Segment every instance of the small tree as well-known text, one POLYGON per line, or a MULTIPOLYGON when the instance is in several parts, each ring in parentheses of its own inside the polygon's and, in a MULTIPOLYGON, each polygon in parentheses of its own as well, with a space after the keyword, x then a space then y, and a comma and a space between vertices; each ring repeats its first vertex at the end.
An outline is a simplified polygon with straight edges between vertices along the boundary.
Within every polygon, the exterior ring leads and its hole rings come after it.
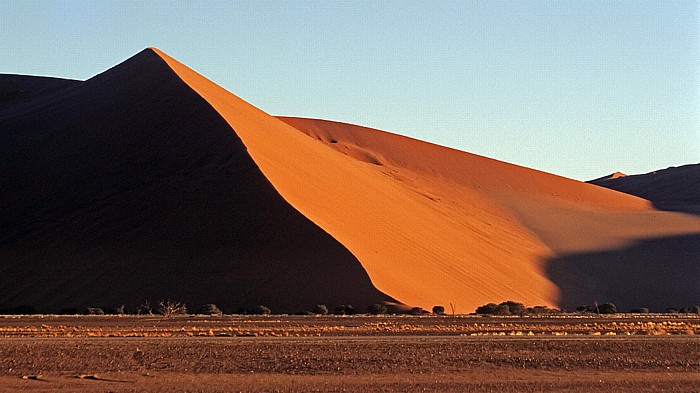
POLYGON ((382 304, 377 303, 370 305, 367 309, 368 313, 373 315, 384 314, 387 312, 387 307, 382 304))
POLYGON ((506 315, 511 315, 510 309, 508 305, 504 303, 497 305, 496 309, 494 314, 503 316, 506 315))
POLYGON ((319 304, 314 307, 312 311, 314 313, 312 314, 322 315, 326 315, 329 313, 328 309, 326 305, 319 304))
POLYGON ((213 304, 204 304, 198 309, 198 313, 204 315, 215 315, 219 316, 223 314, 221 310, 219 309, 217 305, 213 304))
POLYGON ((334 313, 338 315, 355 315, 357 314, 357 310, 351 305, 341 305, 337 307, 336 308, 334 313))
POLYGON ((525 314, 526 310, 526 308, 524 304, 512 301, 507 301, 500 304, 508 306, 509 313, 515 315, 521 315, 525 314))
POLYGON ((265 306, 261 305, 259 305, 254 309, 252 313, 258 315, 270 315, 271 313, 271 309, 265 306))
POLYGON ((153 308, 149 300, 145 299, 143 302, 139 307, 137 311, 137 315, 139 315, 143 312, 144 314, 147 313, 150 315, 153 315, 153 308))
POLYGON ((87 309, 86 307, 85 314, 88 315, 105 315, 105 313, 103 309, 102 308, 92 307, 88 307, 87 309))
POLYGON ((440 315, 445 315, 445 308, 442 306, 434 306, 432 309, 433 314, 440 315))
POLYGON ((498 305, 494 303, 489 303, 487 304, 479 307, 474 311, 478 314, 494 314, 496 313, 498 309, 498 305))
POLYGON ((641 307, 643 308, 638 308, 632 309, 631 308, 630 313, 648 313, 650 312, 649 308, 641 307))
POLYGON ((612 303, 603 303, 598 306, 598 312, 601 314, 616 314, 617 312, 616 306, 612 303))
POLYGON ((409 312, 410 315, 422 315, 425 311, 420 307, 413 307, 409 312))
POLYGON ((158 308, 158 312, 165 317, 169 317, 176 314, 186 314, 187 310, 185 304, 170 300, 166 300, 168 301, 163 301, 159 302, 158 308))

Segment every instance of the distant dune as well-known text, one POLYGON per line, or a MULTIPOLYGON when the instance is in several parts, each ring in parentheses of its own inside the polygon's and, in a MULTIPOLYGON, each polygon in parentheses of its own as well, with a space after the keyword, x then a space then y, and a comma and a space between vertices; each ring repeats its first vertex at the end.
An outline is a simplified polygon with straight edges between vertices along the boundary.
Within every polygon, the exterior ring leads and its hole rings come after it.
POLYGON ((700 164, 692 164, 655 171, 647 174, 628 176, 623 178, 613 177, 606 177, 589 181, 591 183, 646 199, 653 202, 659 209, 685 211, 700 214, 700 164))
POLYGON ((615 302, 619 308, 680 306, 699 303, 700 217, 691 214, 656 210, 646 195, 635 196, 369 128, 315 119, 277 118, 259 110, 156 49, 147 49, 121 64, 85 82, 48 80, 44 94, 36 79, 0 75, 0 89, 34 91, 0 101, 0 170, 8 174, 1 179, 0 203, 10 208, 0 212, 0 305, 31 304, 46 308, 131 304, 170 297, 192 304, 212 302, 229 311, 265 303, 276 311, 299 311, 320 303, 332 306, 350 303, 360 308, 376 301, 397 301, 411 306, 456 305, 458 312, 471 312, 480 304, 508 300, 570 308, 595 302, 615 302))

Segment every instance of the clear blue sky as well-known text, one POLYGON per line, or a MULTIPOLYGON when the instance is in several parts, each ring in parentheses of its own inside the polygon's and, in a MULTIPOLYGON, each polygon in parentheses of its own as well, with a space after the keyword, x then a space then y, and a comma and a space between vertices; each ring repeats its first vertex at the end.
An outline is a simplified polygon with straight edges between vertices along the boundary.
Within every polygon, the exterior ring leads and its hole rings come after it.
POLYGON ((700 1, 482 1, 247 1, 50 1, 0 0, 0 5, 0 73, 16 73, 86 79, 122 61, 146 47, 154 45, 239 96, 272 114, 322 118, 374 127, 584 181, 613 172, 639 173, 700 161, 700 1))

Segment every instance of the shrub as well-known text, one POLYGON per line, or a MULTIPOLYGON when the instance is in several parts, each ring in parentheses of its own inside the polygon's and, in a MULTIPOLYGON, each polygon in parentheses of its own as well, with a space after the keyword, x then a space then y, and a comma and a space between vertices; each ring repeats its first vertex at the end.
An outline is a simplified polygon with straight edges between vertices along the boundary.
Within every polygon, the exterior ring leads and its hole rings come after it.
POLYGON ((178 302, 170 300, 164 301, 159 302, 158 308, 158 312, 165 317, 169 317, 176 314, 186 314, 187 310, 185 304, 178 302))
POLYGON ((521 315, 525 314, 526 310, 526 308, 524 304, 512 301, 507 301, 500 304, 502 306, 504 305, 508 307, 509 313, 515 315, 521 315))
POLYGON ((545 306, 536 306, 529 308, 525 309, 528 314, 542 315, 543 314, 553 314, 559 312, 559 310, 545 306))
POLYGON ((667 308, 665 311, 666 313, 671 314, 677 314, 678 312, 678 310, 674 308, 667 308))
POLYGON ((312 311, 314 313, 312 314, 322 315, 326 315, 329 313, 328 309, 326 305, 319 304, 314 307, 312 311))
POLYGON ((617 313, 617 311, 616 306, 612 303, 603 303, 598 306, 598 312, 601 314, 613 314, 617 313))
POLYGON ((582 306, 578 306, 576 309, 577 312, 582 313, 590 312, 592 311, 590 307, 586 305, 580 305, 582 306))
POLYGON ((358 313, 356 309, 351 305, 341 305, 337 307, 336 308, 334 313, 338 315, 355 315, 358 313))
POLYGON ((511 313, 508 305, 504 303, 497 305, 496 309, 494 314, 499 315, 511 315, 511 313))
POLYGON ((692 307, 693 312, 697 314, 700 314, 700 305, 696 305, 692 307))
POLYGON ((445 308, 442 306, 434 306, 432 309, 433 314, 440 315, 444 315, 445 313, 445 308))
POLYGON ((420 307, 413 307, 409 312, 410 315, 422 315, 425 311, 420 307))
POLYGON ((267 315, 271 314, 271 309, 265 306, 261 305, 260 305, 253 309, 252 314, 259 315, 267 315))
POLYGON ((84 313, 86 315, 105 315, 105 313, 103 309, 101 308, 91 307, 87 307, 84 313))
POLYGON ((382 304, 376 303, 369 306, 368 306, 367 310, 369 314, 373 314, 376 315, 381 314, 385 314, 387 311, 387 307, 382 304))
POLYGON ((217 305, 213 304, 203 304, 198 310, 198 314, 209 315, 215 315, 219 316, 223 314, 221 310, 219 309, 217 305))
POLYGON ((299 311, 295 313, 295 315, 302 316, 316 315, 313 312, 309 311, 299 311))
POLYGON ((640 308, 630 309, 630 313, 648 313, 650 312, 649 308, 641 307, 643 308, 640 308))
POLYGON ((474 311, 478 314, 488 314, 488 315, 497 313, 498 305, 494 303, 489 303, 487 304, 479 307, 474 311))
POLYGON ((690 313, 691 311, 690 307, 683 307, 678 310, 679 313, 686 314, 690 313))

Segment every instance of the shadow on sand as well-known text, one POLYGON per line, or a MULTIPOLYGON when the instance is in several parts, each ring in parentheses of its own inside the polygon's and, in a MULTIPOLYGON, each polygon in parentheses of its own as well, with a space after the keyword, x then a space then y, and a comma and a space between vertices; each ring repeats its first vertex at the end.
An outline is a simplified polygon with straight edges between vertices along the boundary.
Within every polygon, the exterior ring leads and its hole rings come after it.
POLYGON ((653 311, 663 311, 669 307, 683 307, 700 303, 700 233, 687 235, 646 239, 635 242, 624 248, 585 253, 564 255, 550 259, 547 265, 547 275, 561 290, 560 304, 567 310, 575 309, 578 305, 608 302, 615 303, 619 311, 627 311, 632 308, 647 307, 653 311))

